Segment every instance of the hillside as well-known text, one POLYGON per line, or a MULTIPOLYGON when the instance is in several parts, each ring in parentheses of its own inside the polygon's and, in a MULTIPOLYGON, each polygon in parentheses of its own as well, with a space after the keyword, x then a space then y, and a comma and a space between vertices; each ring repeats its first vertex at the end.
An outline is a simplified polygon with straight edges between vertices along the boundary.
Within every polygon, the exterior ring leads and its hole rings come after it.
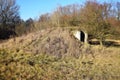
POLYGON ((102 48, 98 45, 92 45, 84 46, 83 43, 79 42, 78 40, 74 38, 70 30, 61 28, 47 28, 49 29, 44 29, 37 32, 34 32, 23 36, 10 39, 1 43, 0 44, 0 80, 8 80, 6 79, 15 80, 65 80, 119 80, 120 78, 120 48, 118 47, 102 47, 102 48))
POLYGON ((51 29, 47 29, 32 33, 31 33, 27 35, 21 36, 23 37, 18 37, 11 39, 4 43, 1 43, 0 48, 9 48, 11 50, 22 51, 26 53, 34 53, 32 54, 43 53, 52 54, 57 56, 66 55, 68 54, 76 56, 80 54, 81 49, 82 45, 79 41, 75 40, 75 39, 70 31, 66 29, 59 28, 55 29, 57 28, 53 28, 51 29))

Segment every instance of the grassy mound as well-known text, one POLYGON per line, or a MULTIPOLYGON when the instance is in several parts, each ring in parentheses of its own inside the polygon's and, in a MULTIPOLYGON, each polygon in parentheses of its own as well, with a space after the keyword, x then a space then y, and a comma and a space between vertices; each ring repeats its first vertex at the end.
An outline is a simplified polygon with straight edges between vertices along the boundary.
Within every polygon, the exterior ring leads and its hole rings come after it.
POLYGON ((119 80, 120 78, 120 58, 119 49, 115 48, 109 48, 105 50, 99 51, 101 49, 97 48, 96 47, 96 51, 95 58, 94 58, 90 55, 88 55, 82 54, 82 56, 78 58, 67 56, 63 58, 58 58, 58 57, 47 54, 29 54, 20 52, 5 50, 0 50, 0 80, 39 80, 84 80, 82 79, 89 80, 119 80), (117 49, 116 50, 116 51, 113 50, 117 49))
POLYGON ((119 80, 120 78, 120 48, 118 47, 101 47, 96 45, 92 46, 94 45, 85 46, 74 38, 71 34, 69 30, 60 28, 50 28, 52 29, 47 29, 25 35, 24 36, 11 39, 5 42, 0 43, 0 80, 119 80))
POLYGON ((81 50, 82 44, 76 40, 75 39, 72 35, 71 36, 70 30, 59 28, 50 28, 52 29, 47 29, 39 31, 40 32, 31 33, 27 35, 24 35, 24 36, 11 39, 6 42, 1 44, 0 47, 1 48, 15 50, 19 52, 20 51, 24 51, 26 53, 33 53, 35 54, 40 53, 44 53, 58 56, 59 57, 65 56, 68 55, 79 57, 81 53, 81 50))

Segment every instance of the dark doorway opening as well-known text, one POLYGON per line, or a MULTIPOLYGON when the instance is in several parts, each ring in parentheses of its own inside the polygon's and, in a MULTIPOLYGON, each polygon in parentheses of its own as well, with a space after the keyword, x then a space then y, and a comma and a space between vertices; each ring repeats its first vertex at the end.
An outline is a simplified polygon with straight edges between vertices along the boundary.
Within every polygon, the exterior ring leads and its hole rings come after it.
POLYGON ((83 31, 81 31, 80 34, 80 39, 83 43, 85 39, 85 35, 83 31))

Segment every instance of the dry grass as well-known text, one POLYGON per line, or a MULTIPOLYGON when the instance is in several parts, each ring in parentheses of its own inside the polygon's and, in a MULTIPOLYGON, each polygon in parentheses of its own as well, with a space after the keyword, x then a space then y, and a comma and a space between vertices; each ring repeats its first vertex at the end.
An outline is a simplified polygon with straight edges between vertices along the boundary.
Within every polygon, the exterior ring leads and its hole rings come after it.
POLYGON ((85 46, 81 43, 73 38, 70 33, 69 30, 61 29, 57 29, 53 28, 53 29, 44 30, 34 33, 30 33, 29 35, 25 35, 21 37, 17 37, 15 40, 11 39, 6 42, 0 44, 0 80, 49 80, 119 80, 120 78, 120 48, 118 47, 101 47, 98 45, 91 45, 85 46))
POLYGON ((53 56, 46 54, 28 54, 20 52, 17 52, 5 50, 1 50, 0 53, 0 80, 8 80, 6 79, 15 80, 19 80, 23 79, 32 80, 119 80, 120 78, 120 52, 119 54, 120 50, 117 48, 108 48, 103 50, 99 52, 99 48, 97 47, 92 47, 96 49, 95 52, 95 58, 94 58, 90 55, 88 55, 82 54, 82 57, 76 58, 71 56, 67 56, 63 58, 59 58, 55 56, 53 56))
POLYGON ((4 43, 1 43, 0 48, 8 49, 8 48, 14 51, 15 50, 20 51, 24 51, 26 53, 35 53, 33 54, 41 53, 45 53, 55 55, 59 57, 61 57, 61 55, 64 55, 65 56, 69 54, 70 55, 71 53, 71 56, 79 56, 81 52, 81 48, 82 44, 74 39, 69 30, 60 28, 53 28, 51 29, 47 29, 39 31, 40 32, 30 33, 29 35, 25 35, 21 37, 16 37, 15 39, 11 39, 4 43))

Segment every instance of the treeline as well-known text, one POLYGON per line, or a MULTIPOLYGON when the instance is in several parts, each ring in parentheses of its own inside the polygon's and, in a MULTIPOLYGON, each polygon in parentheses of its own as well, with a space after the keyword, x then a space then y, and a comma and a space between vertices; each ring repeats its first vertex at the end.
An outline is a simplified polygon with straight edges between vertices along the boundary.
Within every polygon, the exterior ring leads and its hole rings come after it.
POLYGON ((86 1, 83 5, 77 4, 73 4, 65 6, 58 6, 52 13, 48 13, 41 15, 40 16, 37 20, 29 19, 25 21, 20 18, 19 13, 19 7, 20 6, 16 5, 15 0, 0 0, 0 6, 3 6, 1 7, 0 8, 0 39, 5 39, 10 37, 11 36, 19 36, 23 34, 26 34, 30 32, 38 30, 43 28, 52 27, 71 27, 69 28, 79 27, 77 28, 85 31, 93 37, 98 39, 102 41, 103 40, 107 37, 113 38, 118 38, 120 34, 120 2, 113 3, 103 2, 105 3, 100 3, 96 0, 90 0, 86 1))
POLYGON ((23 34, 25 34, 31 31, 31 29, 34 25, 33 21, 34 22, 31 18, 25 21, 20 18, 19 11, 19 7, 20 6, 16 5, 16 1, 14 0, 0 0, 0 39, 7 39, 11 37, 19 36, 23 34))
POLYGON ((55 11, 49 14, 49 13, 41 15, 38 21, 39 24, 40 22, 41 27, 51 26, 58 27, 69 27, 74 29, 74 27, 78 27, 77 28, 86 32, 93 38, 94 38, 98 39, 101 43, 102 45, 102 41, 103 41, 107 38, 113 38, 120 39, 120 7, 120 2, 116 2, 112 3, 106 2, 101 3, 96 0, 87 0, 83 5, 77 4, 73 4, 65 6, 58 6, 55 11))

